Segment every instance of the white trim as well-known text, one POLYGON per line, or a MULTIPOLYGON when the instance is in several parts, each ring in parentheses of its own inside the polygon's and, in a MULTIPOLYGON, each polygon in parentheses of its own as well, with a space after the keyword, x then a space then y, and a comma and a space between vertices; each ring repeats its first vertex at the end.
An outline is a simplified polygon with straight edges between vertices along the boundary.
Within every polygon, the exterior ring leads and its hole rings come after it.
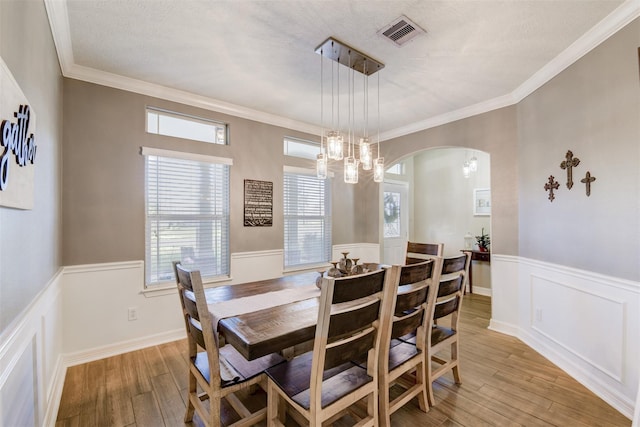
POLYGON ((492 292, 491 288, 490 288, 475 286, 473 290, 473 294, 474 294, 491 297, 492 296, 492 292))
POLYGON ((185 160, 195 161, 209 163, 221 164, 230 166, 233 165, 233 159, 193 153, 169 150, 147 147, 142 146, 141 149, 141 154, 145 156, 156 156, 168 158, 175 158, 185 160))
POLYGON ((48 402, 45 409, 42 425, 51 427, 55 426, 61 400, 67 368, 63 362, 63 356, 61 353, 57 359, 53 376, 49 390, 47 390, 48 402))
MULTIPOLYGON (((312 176, 316 176, 316 170, 312 168, 307 168, 299 167, 284 165, 283 168, 283 173, 299 174, 312 176)), ((328 171, 328 174, 329 178, 334 178, 335 175, 333 171, 328 171)))
MULTIPOLYGON (((260 122, 320 136, 322 131, 321 127, 214 99, 179 90, 74 64, 66 1, 44 0, 63 75, 67 77, 202 108, 260 122)), ((640 0, 627 0, 590 30, 510 93, 460 109, 435 116, 428 119, 381 133, 379 137, 382 141, 413 133, 516 104, 539 88, 572 64, 606 40, 612 35, 640 15, 640 0)))
POLYGON ((184 328, 180 328, 174 330, 143 337, 120 342, 64 355, 63 358, 63 364, 66 368, 73 366, 98 360, 133 351, 186 338, 186 333, 184 328))
POLYGON ((588 280, 599 284, 640 294, 640 282, 624 279, 580 269, 574 268, 537 260, 520 257, 518 261, 522 264, 544 269, 557 273, 559 273, 583 280, 588 280))
POLYGON ((515 325, 514 325, 494 319, 490 319, 490 323, 489 324, 488 329, 511 336, 518 337, 519 332, 519 328, 515 325))
POLYGON ((231 254, 231 258, 236 259, 242 259, 259 257, 270 256, 278 256, 283 255, 284 251, 280 249, 275 250, 265 250, 261 251, 241 252, 235 252, 231 254))
POLYGON ((126 269, 137 268, 144 268, 144 261, 125 261, 123 262, 100 263, 94 264, 88 264, 67 266, 63 267, 63 271, 65 275, 70 274, 76 274, 98 272, 105 271, 126 269))

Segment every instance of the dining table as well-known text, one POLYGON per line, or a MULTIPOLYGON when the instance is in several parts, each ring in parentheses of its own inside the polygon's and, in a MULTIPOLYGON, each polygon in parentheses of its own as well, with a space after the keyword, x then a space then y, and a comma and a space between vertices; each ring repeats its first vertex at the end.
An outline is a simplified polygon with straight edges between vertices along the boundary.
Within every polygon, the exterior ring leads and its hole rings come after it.
MULTIPOLYGON (((246 283, 205 288, 205 294, 209 310, 213 318, 213 322, 219 336, 234 347, 249 361, 276 352, 289 356, 295 353, 311 350, 314 337, 318 314, 320 288, 316 286, 316 281, 320 276, 319 272, 305 272, 281 277, 246 283)), ((367 268, 372 271, 382 268, 381 264, 367 263, 367 268)))

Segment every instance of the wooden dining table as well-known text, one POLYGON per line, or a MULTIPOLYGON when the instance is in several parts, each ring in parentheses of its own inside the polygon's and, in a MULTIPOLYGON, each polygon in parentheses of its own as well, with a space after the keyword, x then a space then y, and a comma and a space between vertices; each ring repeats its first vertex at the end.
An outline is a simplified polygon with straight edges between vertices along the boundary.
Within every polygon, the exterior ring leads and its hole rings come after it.
MULTIPOLYGON (((316 280, 319 276, 319 272, 308 272, 248 283, 215 287, 204 289, 210 311, 215 321, 219 313, 216 313, 216 304, 221 303, 228 305, 237 303, 239 314, 220 318, 217 322, 217 330, 227 343, 231 344, 248 360, 253 360, 274 352, 286 353, 297 347, 309 349, 314 338, 318 314, 320 290, 315 286, 316 280), (287 290, 292 290, 311 297, 295 301, 283 303, 275 302, 275 306, 253 310, 243 305, 251 297, 260 299, 260 305, 268 304, 271 296, 287 290)), ((372 270, 381 268, 380 264, 367 264, 372 270)))

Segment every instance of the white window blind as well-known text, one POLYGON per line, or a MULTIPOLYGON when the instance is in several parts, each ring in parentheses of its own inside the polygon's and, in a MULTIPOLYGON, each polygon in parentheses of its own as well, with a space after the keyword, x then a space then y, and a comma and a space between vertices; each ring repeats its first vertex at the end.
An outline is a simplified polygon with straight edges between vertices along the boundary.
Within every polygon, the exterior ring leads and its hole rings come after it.
POLYGON ((285 267, 300 266, 328 262, 331 256, 331 228, 330 181, 317 179, 314 175, 310 175, 284 172, 284 237, 285 267))
POLYGON ((146 167, 146 285, 152 285, 175 280, 171 261, 180 260, 185 267, 200 271, 203 279, 229 275, 229 165, 150 154, 144 151, 146 167))

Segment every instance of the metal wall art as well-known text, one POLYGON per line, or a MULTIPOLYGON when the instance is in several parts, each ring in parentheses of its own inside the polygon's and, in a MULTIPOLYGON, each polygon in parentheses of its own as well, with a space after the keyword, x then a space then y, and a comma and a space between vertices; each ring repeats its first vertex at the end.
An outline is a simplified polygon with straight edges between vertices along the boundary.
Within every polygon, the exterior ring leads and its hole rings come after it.
MULTIPOLYGON (((580 159, 574 156, 573 151, 568 150, 565 156, 565 160, 560 163, 560 168, 567 171, 567 180, 566 185, 569 190, 573 187, 573 168, 577 167, 580 163, 580 159)), ((555 181, 555 179, 552 174, 548 179, 548 181, 544 186, 544 190, 549 192, 548 199, 552 202, 555 198, 554 190, 559 189, 559 183, 555 181)), ((586 196, 589 197, 591 193, 591 183, 597 179, 591 175, 590 171, 587 171, 585 177, 580 182, 585 184, 586 188, 586 196)))
POLYGON ((544 186, 545 191, 549 191, 548 199, 552 202, 555 198, 554 194, 554 190, 556 190, 559 188, 559 184, 555 179, 553 175, 549 175, 548 181, 544 186))

